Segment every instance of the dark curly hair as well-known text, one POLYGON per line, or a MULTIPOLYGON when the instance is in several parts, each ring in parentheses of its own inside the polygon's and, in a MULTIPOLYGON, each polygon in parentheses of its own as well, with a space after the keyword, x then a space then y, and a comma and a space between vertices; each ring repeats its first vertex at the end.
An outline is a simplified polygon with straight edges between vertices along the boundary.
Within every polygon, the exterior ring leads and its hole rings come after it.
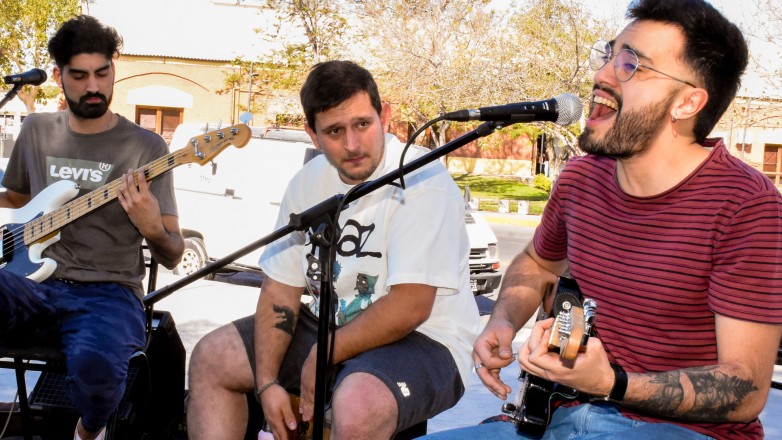
POLYGON ((63 23, 47 45, 49 53, 59 68, 68 64, 73 56, 86 53, 96 53, 103 54, 107 59, 112 59, 118 56, 123 44, 122 38, 114 28, 104 25, 94 17, 86 15, 80 15, 63 23))
POLYGON ((741 83, 741 78, 748 63, 748 47, 742 32, 710 4, 703 0, 636 0, 628 7, 627 18, 638 21, 645 20, 662 22, 678 26, 684 34, 685 41, 682 61, 695 72, 701 85, 708 93, 708 102, 697 117, 694 132, 697 141, 702 142, 717 123, 726 110, 737 93, 741 83))
POLYGON ((300 99, 308 125, 315 131, 315 118, 317 113, 324 112, 339 105, 360 92, 368 93, 372 105, 379 114, 381 113, 382 105, 377 86, 370 72, 352 61, 333 60, 316 64, 311 70, 300 92, 300 99))

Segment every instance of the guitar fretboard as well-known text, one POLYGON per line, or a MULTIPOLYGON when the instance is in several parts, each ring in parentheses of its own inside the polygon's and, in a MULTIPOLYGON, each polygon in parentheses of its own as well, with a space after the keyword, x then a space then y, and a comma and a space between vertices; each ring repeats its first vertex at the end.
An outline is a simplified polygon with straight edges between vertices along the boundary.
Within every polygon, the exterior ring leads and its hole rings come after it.
MULTIPOLYGON (((122 178, 118 178, 84 195, 65 204, 59 208, 43 215, 26 223, 24 229, 24 242, 28 245, 55 233, 69 223, 83 216, 88 214, 114 200, 118 197, 118 191, 121 185, 122 178)), ((181 164, 179 160, 184 154, 181 150, 162 157, 141 168, 147 181, 151 180, 181 164)))
MULTIPOLYGON (((167 154, 140 168, 143 172, 146 181, 150 181, 178 166, 187 163, 196 162, 202 165, 210 160, 226 147, 231 144, 240 147, 246 145, 250 137, 250 132, 248 126, 241 124, 212 132, 190 139, 191 147, 186 147, 172 153, 167 154)), ((59 208, 27 222, 24 226, 23 238, 25 244, 29 245, 57 233, 62 227, 79 218, 92 212, 116 199, 121 185, 122 178, 118 178, 84 195, 65 204, 59 208)))

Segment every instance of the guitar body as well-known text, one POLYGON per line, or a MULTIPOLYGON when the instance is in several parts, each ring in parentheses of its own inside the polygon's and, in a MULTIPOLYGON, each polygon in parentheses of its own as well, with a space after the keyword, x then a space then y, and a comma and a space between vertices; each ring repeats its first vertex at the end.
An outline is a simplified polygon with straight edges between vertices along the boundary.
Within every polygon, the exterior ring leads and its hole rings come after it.
POLYGON ((79 190, 78 185, 73 181, 61 180, 47 187, 27 204, 20 209, 0 209, 0 236, 2 236, 2 244, 0 250, 0 269, 8 270, 38 282, 45 280, 53 273, 56 267, 56 262, 49 258, 42 258, 43 250, 60 239, 59 231, 29 245, 25 244, 24 234, 14 232, 24 230, 26 223, 45 214, 55 210, 76 196, 79 190))
MULTIPOLYGON (((539 316, 542 320, 553 316, 555 319, 548 345, 549 351, 556 352, 566 361, 573 361, 583 348, 592 332, 597 305, 591 300, 583 301, 576 280, 560 276, 550 313, 542 312, 539 316)), ((519 375, 520 387, 515 403, 503 405, 503 412, 510 414, 516 426, 517 433, 539 436, 543 434, 550 420, 553 411, 563 403, 575 399, 578 395, 578 391, 528 373, 522 370, 519 375)))

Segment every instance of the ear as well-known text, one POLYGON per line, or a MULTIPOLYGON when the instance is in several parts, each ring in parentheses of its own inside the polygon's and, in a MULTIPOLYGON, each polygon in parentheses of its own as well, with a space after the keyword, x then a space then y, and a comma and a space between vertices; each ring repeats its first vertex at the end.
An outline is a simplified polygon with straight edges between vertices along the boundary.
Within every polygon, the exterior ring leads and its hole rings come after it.
POLYGON ((391 112, 391 104, 386 101, 382 101, 381 106, 381 110, 380 117, 383 127, 384 133, 388 133, 389 129, 391 112))
POLYGON ((684 120, 693 118, 701 111, 708 101, 708 93, 705 89, 689 87, 681 93, 671 110, 671 117, 675 120, 684 120))
POLYGON ((60 88, 62 89, 62 73, 59 67, 55 65, 54 70, 53 68, 52 76, 55 81, 60 88))
POLYGON ((316 149, 321 150, 320 146, 319 145, 317 136, 314 130, 309 124, 308 122, 305 122, 304 127, 305 131, 310 137, 316 149))

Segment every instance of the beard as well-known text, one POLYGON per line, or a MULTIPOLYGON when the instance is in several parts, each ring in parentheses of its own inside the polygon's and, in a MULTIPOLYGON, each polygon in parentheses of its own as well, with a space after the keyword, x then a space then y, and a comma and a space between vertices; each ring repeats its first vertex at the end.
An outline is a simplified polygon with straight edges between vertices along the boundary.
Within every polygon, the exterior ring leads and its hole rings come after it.
POLYGON ((107 111, 110 105, 112 97, 111 94, 108 98, 104 95, 99 93, 89 93, 82 96, 78 102, 69 98, 67 93, 64 91, 66 101, 71 112, 76 116, 83 119, 95 119, 104 115, 107 111), (99 98, 102 102, 95 104, 88 104, 86 101, 91 98, 95 98, 99 98))
POLYGON ((668 97, 658 102, 650 104, 638 110, 624 113, 622 111, 622 100, 616 97, 619 108, 617 112, 615 124, 609 130, 602 139, 597 139, 592 128, 586 128, 578 138, 579 146, 585 153, 611 157, 618 159, 625 159, 640 155, 650 147, 652 139, 659 133, 666 121, 670 106, 675 98, 673 91, 668 97))

